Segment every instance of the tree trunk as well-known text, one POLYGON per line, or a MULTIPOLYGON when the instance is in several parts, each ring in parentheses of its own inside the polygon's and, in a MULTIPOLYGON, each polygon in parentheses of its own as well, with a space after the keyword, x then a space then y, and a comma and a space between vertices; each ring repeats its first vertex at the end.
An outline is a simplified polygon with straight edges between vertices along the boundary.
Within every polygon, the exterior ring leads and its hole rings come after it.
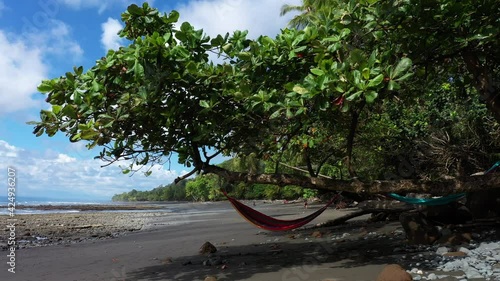
POLYGON ((484 66, 476 55, 472 53, 465 53, 463 56, 466 66, 468 70, 472 75, 475 81, 475 86, 480 96, 485 102, 487 107, 493 114, 496 120, 500 123, 500 92, 495 84, 495 82, 491 76, 489 70, 484 66))
POLYGON ((500 189, 500 175, 496 174, 491 174, 480 176, 467 177, 463 179, 455 179, 436 181, 410 180, 389 180, 368 182, 340 180, 316 177, 311 177, 299 175, 283 174, 254 174, 235 172, 229 171, 214 165, 206 165, 203 170, 204 173, 210 173, 218 175, 224 178, 229 183, 236 183, 240 182, 260 184, 272 184, 280 186, 293 185, 314 189, 333 191, 340 191, 364 195, 373 194, 381 194, 394 192, 403 194, 410 193, 425 193, 440 196, 464 192, 471 192, 483 190, 487 190, 500 189))
POLYGON ((353 178, 357 177, 357 175, 353 166, 353 151, 354 141, 359 121, 359 117, 363 108, 365 104, 364 102, 363 102, 358 110, 354 110, 352 114, 352 118, 351 122, 350 129, 347 139, 347 152, 346 163, 349 174, 351 178, 353 178))

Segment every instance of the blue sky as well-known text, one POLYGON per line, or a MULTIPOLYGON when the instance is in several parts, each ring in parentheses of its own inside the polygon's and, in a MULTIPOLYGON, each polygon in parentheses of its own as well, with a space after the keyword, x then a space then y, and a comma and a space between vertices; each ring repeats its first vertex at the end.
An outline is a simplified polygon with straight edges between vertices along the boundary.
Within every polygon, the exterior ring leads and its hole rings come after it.
MULTIPOLYGON (((90 67, 110 49, 115 49, 126 43, 116 35, 122 26, 120 15, 130 3, 142 4, 142 2, 123 0, 37 0, 15 1, 0 0, 0 182, 5 183, 0 185, 0 196, 7 196, 7 167, 16 168, 18 178, 17 197, 32 196, 56 199, 67 199, 88 200, 109 199, 112 195, 133 189, 148 190, 162 184, 167 184, 189 170, 173 161, 171 166, 154 166, 152 176, 146 177, 139 173, 132 176, 122 174, 118 164, 102 168, 103 162, 93 159, 97 152, 87 150, 83 143, 70 143, 64 135, 59 134, 51 138, 44 136, 36 138, 32 133, 33 127, 25 123, 37 119, 40 109, 48 109, 49 105, 44 101, 45 96, 35 91, 41 80, 57 77, 77 66, 90 67)), ((155 0, 148 3, 165 13, 175 9, 181 13, 180 22, 188 21, 197 28, 202 28, 210 36, 238 30, 248 30, 251 39, 263 35, 275 36, 291 17, 279 17, 279 9, 284 4, 298 4, 299 0, 193 0, 165 1, 155 0)))

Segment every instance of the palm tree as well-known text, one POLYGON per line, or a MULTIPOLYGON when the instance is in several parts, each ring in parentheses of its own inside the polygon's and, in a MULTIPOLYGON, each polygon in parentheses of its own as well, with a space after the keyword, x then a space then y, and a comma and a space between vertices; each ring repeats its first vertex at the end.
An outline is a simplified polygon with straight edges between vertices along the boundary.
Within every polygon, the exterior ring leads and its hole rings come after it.
POLYGON ((280 12, 280 16, 283 16, 291 12, 299 12, 301 13, 293 17, 290 21, 288 25, 293 28, 302 29, 311 23, 318 22, 318 18, 319 14, 326 12, 328 13, 334 5, 335 0, 303 0, 301 5, 291 5, 287 4, 283 5, 280 12))

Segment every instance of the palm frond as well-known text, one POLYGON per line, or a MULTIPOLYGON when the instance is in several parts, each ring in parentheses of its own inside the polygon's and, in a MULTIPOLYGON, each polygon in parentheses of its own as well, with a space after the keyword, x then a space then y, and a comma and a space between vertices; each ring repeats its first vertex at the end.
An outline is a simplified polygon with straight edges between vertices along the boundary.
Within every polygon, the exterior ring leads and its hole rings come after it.
POLYGON ((302 12, 304 8, 303 6, 291 5, 286 4, 281 7, 280 16, 283 16, 289 13, 290 12, 296 11, 298 12, 302 12))

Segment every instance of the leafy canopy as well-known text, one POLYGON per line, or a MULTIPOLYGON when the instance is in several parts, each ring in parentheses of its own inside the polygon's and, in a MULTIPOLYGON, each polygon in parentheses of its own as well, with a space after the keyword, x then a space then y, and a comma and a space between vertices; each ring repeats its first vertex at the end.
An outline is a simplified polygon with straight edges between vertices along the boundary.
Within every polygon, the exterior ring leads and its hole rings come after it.
MULTIPOLYGON (((35 135, 65 133, 71 141, 89 141, 88 147, 103 146, 99 157, 110 162, 123 159, 133 159, 131 168, 163 161, 174 152, 179 154, 179 162, 200 171, 206 170, 215 154, 235 155, 255 155, 259 158, 280 161, 284 155, 304 155, 310 163, 320 167, 332 157, 342 157, 349 153, 345 143, 353 129, 353 116, 379 109, 383 101, 391 101, 396 97, 410 101, 428 91, 425 87, 427 79, 446 80, 452 77, 464 85, 473 85, 477 82, 469 75, 464 75, 464 56, 474 54, 477 63, 490 73, 498 73, 499 52, 498 0, 471 1, 364 0, 360 1, 327 1, 332 9, 325 9, 302 30, 284 29, 274 38, 262 36, 254 40, 247 39, 245 30, 210 38, 187 22, 178 24, 179 13, 162 14, 145 3, 141 6, 131 5, 122 16, 125 26, 119 35, 131 41, 130 45, 109 52, 87 71, 78 66, 63 76, 42 82, 37 90, 48 95, 47 100, 52 106, 52 110, 42 110, 34 131, 35 135), (215 53, 225 61, 216 64, 209 60, 209 53, 215 53)), ((362 118, 371 119, 371 114, 363 114, 362 118)))

